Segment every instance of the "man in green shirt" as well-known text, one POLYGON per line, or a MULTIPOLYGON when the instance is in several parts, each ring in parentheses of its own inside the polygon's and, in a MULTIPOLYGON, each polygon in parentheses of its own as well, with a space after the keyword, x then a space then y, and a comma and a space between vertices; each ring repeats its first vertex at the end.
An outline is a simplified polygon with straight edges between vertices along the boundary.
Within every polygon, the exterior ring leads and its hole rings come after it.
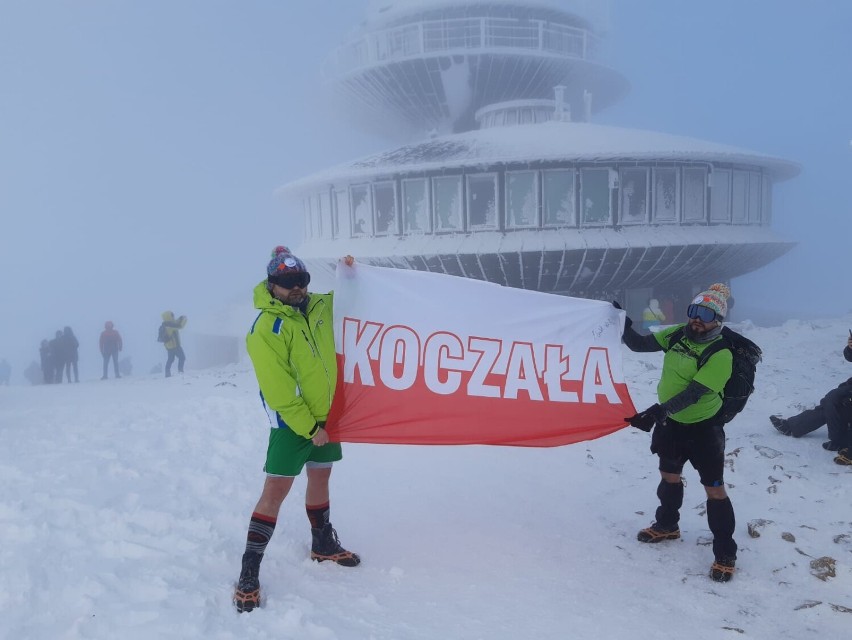
POLYGON ((663 369, 657 390, 659 403, 625 420, 633 426, 646 431, 652 431, 651 451, 659 456, 660 483, 656 491, 660 502, 653 525, 638 532, 637 539, 645 544, 679 539, 679 512, 683 499, 682 469, 687 461, 697 470, 707 495, 706 509, 709 527, 714 536, 713 545, 715 559, 709 574, 714 581, 726 582, 732 578, 736 559, 737 545, 733 538, 735 518, 731 502, 726 492, 723 478, 725 446, 724 422, 721 417, 722 391, 732 372, 732 352, 728 349, 717 350, 699 367, 702 352, 719 339, 731 290, 724 284, 714 284, 707 290, 697 295, 687 309, 688 322, 644 337, 632 329, 630 317, 626 320, 623 340, 631 350, 641 352, 664 351, 663 369))
MULTIPOLYGON (((333 463, 342 459, 341 444, 330 442, 325 427, 337 383, 337 365, 333 331, 332 294, 307 294, 310 275, 305 264, 285 247, 276 247, 267 268, 267 278, 254 288, 254 303, 259 313, 248 334, 246 344, 260 388, 261 399, 269 418, 271 427, 265 467, 266 477, 264 487, 250 520, 240 576, 234 595, 234 603, 238 611, 251 611, 260 604, 259 566, 277 523, 280 508, 298 475, 305 469, 307 477, 305 504, 312 535, 311 559, 321 562, 327 560, 350 568, 361 563, 358 555, 342 547, 330 520, 329 481, 333 463)), ((355 259, 346 255, 344 262, 350 266, 355 259)))

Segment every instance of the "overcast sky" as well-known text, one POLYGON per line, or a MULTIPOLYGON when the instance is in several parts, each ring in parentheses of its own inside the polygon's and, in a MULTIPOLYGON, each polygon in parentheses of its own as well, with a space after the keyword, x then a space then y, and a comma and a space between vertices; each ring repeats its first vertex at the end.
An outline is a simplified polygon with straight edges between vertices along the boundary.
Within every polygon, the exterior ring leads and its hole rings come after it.
MULTIPOLYGON (((250 318, 250 289, 262 276, 269 251, 276 243, 299 244, 300 219, 274 193, 279 186, 304 174, 391 146, 351 128, 327 107, 320 79, 321 61, 365 15, 367 0, 144 0, 0 0, 0 357, 9 357, 17 375, 37 354, 38 342, 69 324, 81 340, 81 371, 98 373, 97 337, 105 320, 114 320, 139 370, 147 370, 160 354, 154 335, 163 309, 189 315, 188 329, 203 330, 212 310, 245 302, 250 318)), ((774 154, 801 164, 802 175, 776 188, 774 229, 800 245, 773 265, 733 283, 738 306, 798 316, 841 313, 850 310, 849 259, 852 164, 850 1, 835 0, 806 4, 797 0, 717 0, 707 2, 613 0, 605 57, 632 82, 625 100, 596 117, 599 123, 659 130, 774 154)))

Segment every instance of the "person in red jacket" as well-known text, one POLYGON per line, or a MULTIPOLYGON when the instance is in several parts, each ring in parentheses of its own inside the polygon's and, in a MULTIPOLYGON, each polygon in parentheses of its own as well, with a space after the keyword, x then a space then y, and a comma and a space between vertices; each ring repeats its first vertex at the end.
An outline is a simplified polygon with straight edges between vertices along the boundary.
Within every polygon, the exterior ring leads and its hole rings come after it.
POLYGON ((105 321, 105 330, 101 333, 99 343, 100 351, 103 357, 103 375, 101 379, 104 380, 108 378, 108 368, 109 360, 113 359, 114 372, 115 378, 121 378, 118 367, 118 353, 122 350, 123 346, 122 339, 118 331, 114 329, 114 325, 112 321, 105 321))

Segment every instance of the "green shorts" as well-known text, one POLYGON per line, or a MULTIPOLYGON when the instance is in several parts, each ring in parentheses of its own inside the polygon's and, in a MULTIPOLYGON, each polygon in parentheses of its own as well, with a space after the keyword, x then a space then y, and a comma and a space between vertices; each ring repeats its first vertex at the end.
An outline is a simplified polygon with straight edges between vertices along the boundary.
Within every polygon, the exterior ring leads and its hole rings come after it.
POLYGON ((270 434, 266 463, 264 469, 267 474, 278 476, 293 477, 298 476, 307 462, 330 463, 342 460, 342 449, 340 443, 329 443, 321 447, 315 446, 311 440, 297 434, 288 428, 273 428, 270 434))

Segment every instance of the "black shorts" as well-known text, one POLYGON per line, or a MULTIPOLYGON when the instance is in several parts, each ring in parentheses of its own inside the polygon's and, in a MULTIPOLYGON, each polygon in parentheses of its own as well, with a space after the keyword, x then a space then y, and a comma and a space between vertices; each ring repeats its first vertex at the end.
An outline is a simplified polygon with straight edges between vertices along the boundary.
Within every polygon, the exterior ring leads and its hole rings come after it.
POLYGON ((657 426, 654 430, 651 443, 651 452, 659 455, 659 470, 666 473, 681 474, 687 460, 698 472, 702 485, 713 487, 723 486, 723 479, 725 448, 726 439, 723 425, 719 419, 715 417, 695 424, 686 424, 675 421, 670 418, 662 425, 657 426))

